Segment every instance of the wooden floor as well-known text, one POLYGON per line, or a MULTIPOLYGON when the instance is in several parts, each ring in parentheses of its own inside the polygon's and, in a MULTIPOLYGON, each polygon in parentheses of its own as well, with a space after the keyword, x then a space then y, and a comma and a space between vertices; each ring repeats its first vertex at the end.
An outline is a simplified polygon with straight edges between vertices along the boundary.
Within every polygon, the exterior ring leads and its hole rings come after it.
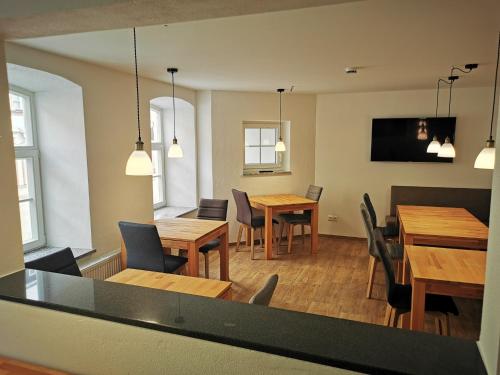
POLYGON ((0 375, 63 375, 67 373, 42 367, 11 359, 0 357, 0 375))
MULTIPOLYGON (((282 242, 279 258, 271 260, 264 260, 263 249, 257 247, 256 260, 251 261, 248 247, 242 246, 237 253, 233 245, 230 249, 230 277, 233 284, 233 301, 247 302, 250 298, 264 283, 271 274, 275 273, 279 274, 279 282, 271 303, 273 307, 377 324, 383 324, 386 306, 385 293, 385 281, 381 265, 377 272, 372 299, 365 298, 368 273, 368 255, 366 241, 360 239, 320 237, 319 254, 312 257, 309 252, 309 240, 303 246, 301 237, 297 237, 294 241, 291 254, 286 254, 286 241, 282 242)), ((461 299, 454 299, 460 311, 459 317, 451 316, 451 335, 475 340, 479 339, 482 301, 461 299)), ((219 276, 217 252, 210 252, 210 277, 215 279, 219 276)), ((434 320, 429 316, 426 320, 426 331, 434 333, 434 320)), ((204 269, 200 262, 200 273, 204 269)))

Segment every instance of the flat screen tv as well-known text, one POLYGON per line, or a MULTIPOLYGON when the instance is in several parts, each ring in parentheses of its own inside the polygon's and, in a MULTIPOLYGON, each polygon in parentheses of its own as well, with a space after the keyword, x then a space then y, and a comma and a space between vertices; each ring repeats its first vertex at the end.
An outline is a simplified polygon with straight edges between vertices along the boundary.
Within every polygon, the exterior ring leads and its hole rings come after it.
POLYGON ((429 162, 452 163, 454 158, 445 158, 439 157, 434 153, 427 153, 427 147, 435 135, 440 143, 444 143, 446 137, 450 137, 451 143, 454 143, 456 121, 456 117, 444 117, 440 118, 390 118, 372 119, 371 161, 415 162, 429 162))

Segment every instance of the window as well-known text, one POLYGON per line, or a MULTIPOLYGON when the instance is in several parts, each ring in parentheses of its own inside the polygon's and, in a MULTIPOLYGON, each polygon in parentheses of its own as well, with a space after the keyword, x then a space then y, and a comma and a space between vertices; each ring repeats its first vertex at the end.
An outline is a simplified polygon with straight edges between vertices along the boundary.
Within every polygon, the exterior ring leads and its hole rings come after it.
POLYGON ((282 153, 276 152, 275 147, 279 134, 279 125, 271 123, 244 123, 244 170, 255 170, 259 169, 278 170, 282 168, 282 153))
POLYGON ((161 110, 155 107, 150 107, 150 120, 151 132, 152 152, 153 174, 152 180, 153 186, 153 207, 156 208, 162 207, 166 205, 165 182, 165 174, 164 168, 165 164, 164 159, 165 152, 164 151, 165 147, 163 143, 163 136, 161 116, 161 110))
POLYGON ((31 94, 23 90, 15 88, 9 92, 12 128, 16 159, 16 169, 20 215, 23 246, 25 251, 31 250, 45 245, 45 236, 43 222, 42 199, 40 177, 39 152, 36 137, 36 129, 35 122, 33 118, 33 102, 31 94))

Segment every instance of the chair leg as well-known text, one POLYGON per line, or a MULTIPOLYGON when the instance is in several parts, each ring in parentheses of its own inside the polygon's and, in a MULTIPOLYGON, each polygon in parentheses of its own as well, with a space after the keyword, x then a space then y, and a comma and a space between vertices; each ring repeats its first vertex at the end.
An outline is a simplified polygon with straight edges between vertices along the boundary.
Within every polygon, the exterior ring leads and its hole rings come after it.
POLYGON ((294 226, 293 224, 289 224, 288 227, 288 234, 287 232, 288 240, 288 251, 289 255, 291 253, 291 249, 293 238, 293 234, 294 226))
POLYGON ((440 318, 442 328, 441 333, 444 336, 450 336, 450 323, 449 314, 443 314, 441 320, 440 318))
POLYGON ((278 249, 280 248, 283 235, 284 223, 283 221, 280 221, 279 226, 279 234, 278 245, 278 249))
POLYGON ((240 251, 239 250, 241 239, 242 234, 243 230, 243 226, 244 225, 240 224, 238 231, 236 247, 236 251, 240 251))
POLYGON ((246 229, 251 231, 251 236, 250 234, 251 241, 250 245, 251 249, 251 259, 254 260, 254 240, 255 232, 254 228, 250 227, 246 227, 248 228, 246 229))
POLYGON ((262 227, 260 227, 260 247, 262 247, 263 249, 264 245, 264 240, 263 242, 264 236, 264 230, 263 232, 262 227))
POLYGON ((209 253, 207 252, 208 253, 204 253, 205 269, 205 278, 208 279, 209 277, 209 253))
POLYGON ((388 327, 391 326, 391 319, 393 311, 393 309, 391 305, 387 304, 386 312, 384 320, 384 325, 388 327))
MULTIPOLYGON (((274 225, 272 227, 272 237, 271 242, 272 240, 272 245, 276 245, 276 255, 278 255, 277 240, 276 233, 274 225)), ((266 240, 267 242, 267 237, 266 240)))
POLYGON ((369 299, 371 298, 374 280, 375 277, 378 260, 374 257, 370 255, 369 266, 369 272, 367 289, 366 294, 366 298, 369 299))
POLYGON ((305 227, 303 223, 301 226, 301 230, 302 238, 303 246, 305 246, 305 227))
POLYGON ((393 309, 393 315, 391 325, 392 327, 397 328, 398 326, 399 317, 401 314, 399 310, 397 309, 393 309))
POLYGON ((440 317, 436 315, 434 318, 435 324, 435 334, 440 335, 444 334, 443 333, 443 328, 442 323, 440 317))

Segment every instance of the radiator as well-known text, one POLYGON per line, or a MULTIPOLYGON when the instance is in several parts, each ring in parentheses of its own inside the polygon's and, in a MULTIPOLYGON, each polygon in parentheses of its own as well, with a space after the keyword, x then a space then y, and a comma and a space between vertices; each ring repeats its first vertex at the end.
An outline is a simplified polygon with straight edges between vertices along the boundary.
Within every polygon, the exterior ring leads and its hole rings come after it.
POLYGON ((85 277, 94 279, 103 280, 108 278, 121 271, 121 257, 119 252, 100 259, 96 262, 82 269, 81 270, 82 276, 85 277))

